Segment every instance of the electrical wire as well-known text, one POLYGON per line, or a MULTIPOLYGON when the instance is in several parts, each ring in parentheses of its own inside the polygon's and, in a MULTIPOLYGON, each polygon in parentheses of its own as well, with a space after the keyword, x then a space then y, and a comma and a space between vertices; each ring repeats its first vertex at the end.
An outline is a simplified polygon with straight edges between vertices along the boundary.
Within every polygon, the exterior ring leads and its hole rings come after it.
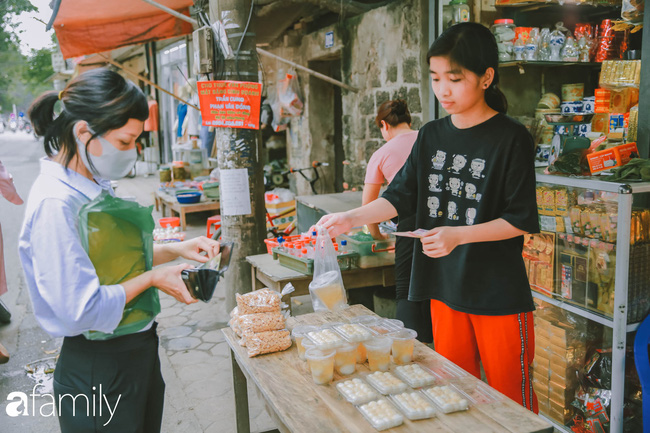
POLYGON ((235 58, 235 66, 237 74, 239 81, 241 81, 241 75, 239 69, 238 60, 239 62, 239 56, 241 48, 243 41, 246 36, 251 20, 253 12, 255 1, 251 0, 251 6, 246 26, 245 25, 244 31, 241 38, 238 46, 235 58))

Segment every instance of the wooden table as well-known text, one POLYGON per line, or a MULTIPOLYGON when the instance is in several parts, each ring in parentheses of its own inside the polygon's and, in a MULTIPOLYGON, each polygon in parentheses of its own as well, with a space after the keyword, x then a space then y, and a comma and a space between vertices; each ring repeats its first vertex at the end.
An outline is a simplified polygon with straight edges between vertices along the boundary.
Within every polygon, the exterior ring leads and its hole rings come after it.
MULTIPOLYGON (((296 292, 290 293, 290 297, 296 296, 309 295, 308 285, 314 277, 283 266, 269 254, 261 254, 253 256, 247 256, 246 260, 251 264, 252 276, 252 291, 267 287, 280 293, 286 284, 292 283, 296 292)), ((394 264, 379 267, 362 269, 357 268, 341 272, 344 286, 346 290, 378 286, 389 287, 395 285, 394 264)), ((287 302, 290 306, 292 302, 287 302)))
MULTIPOLYGON (((340 432, 363 433, 375 431, 354 406, 343 399, 333 385, 321 386, 314 384, 306 363, 299 359, 295 345, 283 352, 264 355, 254 358, 248 358, 246 350, 238 344, 238 338, 228 327, 223 330, 231 352, 238 433, 248 433, 250 429, 248 411, 247 380, 251 381, 265 400, 268 411, 280 432, 336 433, 340 432)), ((497 433, 552 433, 554 428, 544 420, 491 388, 492 393, 501 398, 496 402, 470 406, 470 410, 447 415, 439 414, 436 418, 412 422, 405 418, 404 425, 386 431, 394 432, 497 433)), ((356 305, 339 312, 312 313, 288 319, 286 328, 291 329, 297 325, 326 323, 357 316, 374 313, 360 305, 356 305)), ((435 370, 443 365, 454 365, 420 342, 416 342, 413 360, 435 370)), ((459 387, 468 387, 482 382, 466 373, 465 377, 456 380, 459 387)), ((367 364, 359 364, 356 372, 368 371, 367 364)), ((341 376, 335 375, 334 380, 340 380, 341 376)))
POLYGON ((161 190, 156 190, 154 195, 156 210, 158 211, 160 206, 162 216, 166 217, 166 208, 170 208, 170 216, 173 216, 174 211, 180 216, 181 230, 185 230, 186 224, 186 214, 205 211, 215 211, 216 214, 219 214, 220 206, 219 200, 207 199, 203 194, 201 198, 201 202, 194 204, 180 204, 175 197, 161 190))

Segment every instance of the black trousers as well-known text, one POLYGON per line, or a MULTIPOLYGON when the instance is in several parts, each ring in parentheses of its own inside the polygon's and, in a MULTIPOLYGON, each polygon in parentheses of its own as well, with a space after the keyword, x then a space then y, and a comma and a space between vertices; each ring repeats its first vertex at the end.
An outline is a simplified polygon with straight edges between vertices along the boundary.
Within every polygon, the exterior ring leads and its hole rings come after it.
MULTIPOLYGON (((412 268, 413 250, 416 243, 421 243, 418 239, 397 236, 396 240, 395 249, 395 263, 396 295, 397 305, 396 318, 402 321, 407 328, 415 330, 418 334, 417 339, 424 343, 432 343, 433 341, 430 302, 426 301, 409 301, 408 297, 412 268)), ((407 231, 414 230, 414 217, 399 222, 398 227, 398 231, 407 231)))
POLYGON ((65 338, 54 374, 54 392, 56 404, 60 407, 59 422, 62 433, 159 433, 161 429, 165 385, 161 373, 158 351, 159 343, 155 323, 150 330, 103 341, 92 341, 80 336, 65 338))

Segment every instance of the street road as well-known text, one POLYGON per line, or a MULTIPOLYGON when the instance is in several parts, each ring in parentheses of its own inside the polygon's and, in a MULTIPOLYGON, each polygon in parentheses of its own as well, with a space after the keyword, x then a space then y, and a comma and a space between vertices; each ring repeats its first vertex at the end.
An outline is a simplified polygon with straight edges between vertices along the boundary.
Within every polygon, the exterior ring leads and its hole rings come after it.
MULTIPOLYGON (((8 293, 2 296, 2 300, 9 308, 12 314, 12 322, 7 325, 0 325, 0 341, 8 349, 12 356, 8 364, 0 365, 0 433, 26 432, 51 432, 58 431, 58 423, 55 417, 46 417, 33 412, 30 398, 28 416, 10 417, 6 413, 7 397, 11 392, 23 392, 29 396, 38 382, 28 376, 25 367, 29 364, 41 370, 48 365, 47 361, 34 364, 34 362, 57 356, 52 352, 60 346, 60 340, 51 338, 39 327, 32 312, 28 293, 25 286, 17 249, 19 236, 26 205, 16 206, 0 197, 0 224, 2 228, 5 266, 8 280, 8 293)), ((18 192, 25 201, 30 189, 39 172, 39 159, 45 155, 41 140, 36 140, 33 135, 20 132, 15 133, 7 132, 0 133, 0 161, 13 176, 18 192)), ((35 402, 36 412, 41 408, 42 403, 37 396, 35 402)), ((45 384, 44 392, 52 392, 47 388, 52 384, 45 384)), ((51 374, 41 376, 51 378, 51 374)))

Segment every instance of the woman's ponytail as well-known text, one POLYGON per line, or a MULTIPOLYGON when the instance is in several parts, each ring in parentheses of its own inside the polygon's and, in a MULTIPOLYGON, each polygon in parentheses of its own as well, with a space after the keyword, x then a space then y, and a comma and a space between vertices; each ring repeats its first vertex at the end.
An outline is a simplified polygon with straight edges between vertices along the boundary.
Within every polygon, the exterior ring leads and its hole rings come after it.
POLYGON ((56 103, 59 99, 59 92, 55 91, 49 91, 44 93, 33 102, 28 111, 28 116, 37 135, 41 136, 45 136, 47 130, 51 127, 54 122, 54 108, 56 103))
POLYGON ((493 84, 489 86, 485 93, 485 98, 487 105, 491 108, 496 111, 504 114, 507 112, 508 106, 507 98, 494 82, 493 84))

